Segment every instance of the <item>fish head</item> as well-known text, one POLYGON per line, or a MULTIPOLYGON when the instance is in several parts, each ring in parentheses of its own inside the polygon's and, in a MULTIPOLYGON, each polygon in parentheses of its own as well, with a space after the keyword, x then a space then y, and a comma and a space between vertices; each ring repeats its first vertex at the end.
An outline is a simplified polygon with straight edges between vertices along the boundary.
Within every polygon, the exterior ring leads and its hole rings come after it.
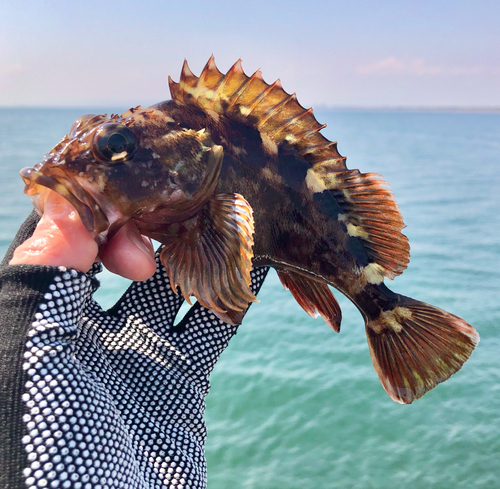
POLYGON ((195 214, 215 190, 223 156, 222 147, 215 145, 207 132, 182 128, 167 114, 157 108, 131 109, 121 115, 86 115, 75 121, 67 135, 34 167, 22 169, 20 173, 26 185, 25 193, 29 195, 38 213, 42 216, 45 199, 50 189, 64 197, 75 207, 88 231, 100 245, 130 219, 143 218, 147 221, 153 221, 160 215, 162 221, 177 222, 195 214))

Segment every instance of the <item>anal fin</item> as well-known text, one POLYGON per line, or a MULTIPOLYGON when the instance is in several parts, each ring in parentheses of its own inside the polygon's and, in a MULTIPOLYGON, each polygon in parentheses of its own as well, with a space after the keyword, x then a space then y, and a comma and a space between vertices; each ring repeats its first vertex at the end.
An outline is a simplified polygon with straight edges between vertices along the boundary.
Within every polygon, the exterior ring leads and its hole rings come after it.
POLYGON ((398 304, 394 309, 382 312, 378 318, 367 322, 366 327, 367 338, 374 367, 385 390, 393 400, 400 403, 409 404, 458 371, 469 357, 479 340, 479 336, 474 328, 460 318, 438 308, 398 294, 398 304))
MULTIPOLYGON (((196 216, 175 226, 175 233, 162 240, 164 244, 160 257, 168 273, 171 285, 174 291, 179 287, 184 298, 190 303, 190 296, 195 296, 202 306, 219 313, 226 313, 230 311, 246 311, 249 302, 258 302, 250 288, 253 251, 252 252, 254 226, 252 208, 240 194, 218 194, 211 197, 196 216)), ((240 316, 236 315, 233 319, 237 321, 240 316)))
POLYGON ((306 313, 315 318, 319 314, 334 331, 339 332, 341 321, 341 310, 339 305, 326 283, 309 278, 295 272, 287 270, 278 270, 277 273, 280 280, 285 288, 290 291, 298 303, 306 313))

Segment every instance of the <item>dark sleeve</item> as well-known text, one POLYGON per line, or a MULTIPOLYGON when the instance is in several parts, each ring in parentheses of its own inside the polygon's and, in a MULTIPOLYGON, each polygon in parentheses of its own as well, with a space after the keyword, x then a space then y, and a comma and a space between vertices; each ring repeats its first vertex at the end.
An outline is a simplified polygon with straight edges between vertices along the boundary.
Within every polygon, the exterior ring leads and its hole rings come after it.
POLYGON ((9 266, 8 263, 16 247, 31 236, 38 221, 38 216, 33 212, 22 225, 0 265, 0 488, 26 487, 22 473, 23 468, 27 466, 27 454, 21 441, 26 432, 26 424, 22 418, 28 413, 22 398, 27 382, 25 351, 29 329, 31 328, 40 303, 50 286, 61 272, 57 267, 34 265, 17 265, 9 266))
POLYGON ((14 250, 22 243, 27 239, 32 236, 35 228, 40 219, 36 212, 33 210, 31 214, 27 218, 18 231, 13 241, 9 247, 5 255, 0 264, 2 266, 7 265, 11 259, 13 255, 14 250))
POLYGON ((26 331, 35 312, 43 290, 53 278, 44 274, 38 280, 38 274, 29 273, 30 266, 8 267, 8 262, 11 258, 15 248, 31 235, 38 219, 34 211, 28 218, 18 232, 16 237, 10 246, 0 266, 0 487, 22 487, 21 468, 27 465, 25 452, 21 448, 21 440, 23 433, 22 419, 23 411, 20 401, 26 378, 22 368, 22 360, 26 331))

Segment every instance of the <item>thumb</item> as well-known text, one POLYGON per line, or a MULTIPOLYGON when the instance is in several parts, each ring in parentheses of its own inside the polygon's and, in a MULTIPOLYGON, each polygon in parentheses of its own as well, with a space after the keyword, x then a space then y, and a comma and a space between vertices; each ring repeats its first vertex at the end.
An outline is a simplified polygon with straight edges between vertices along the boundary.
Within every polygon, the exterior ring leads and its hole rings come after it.
POLYGON ((92 237, 86 230, 73 206, 62 197, 51 190, 46 198, 44 205, 44 213, 32 236, 16 249, 10 264, 35 264, 59 266, 64 266, 87 272, 96 258, 98 250, 97 244, 92 237))

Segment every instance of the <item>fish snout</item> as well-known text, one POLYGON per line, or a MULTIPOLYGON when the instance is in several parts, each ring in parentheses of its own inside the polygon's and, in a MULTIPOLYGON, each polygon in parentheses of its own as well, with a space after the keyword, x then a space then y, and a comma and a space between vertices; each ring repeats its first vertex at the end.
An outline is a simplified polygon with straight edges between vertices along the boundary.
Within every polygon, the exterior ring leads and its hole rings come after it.
POLYGON ((38 214, 42 217, 44 210, 44 204, 49 190, 52 190, 67 200, 75 209, 78 213, 87 231, 92 234, 95 240, 100 244, 105 241, 105 236, 109 227, 109 221, 99 205, 96 203, 95 199, 75 182, 66 181, 62 182, 55 178, 44 173, 40 169, 29 167, 21 169, 20 175, 25 184, 24 192, 29 196, 38 214))

